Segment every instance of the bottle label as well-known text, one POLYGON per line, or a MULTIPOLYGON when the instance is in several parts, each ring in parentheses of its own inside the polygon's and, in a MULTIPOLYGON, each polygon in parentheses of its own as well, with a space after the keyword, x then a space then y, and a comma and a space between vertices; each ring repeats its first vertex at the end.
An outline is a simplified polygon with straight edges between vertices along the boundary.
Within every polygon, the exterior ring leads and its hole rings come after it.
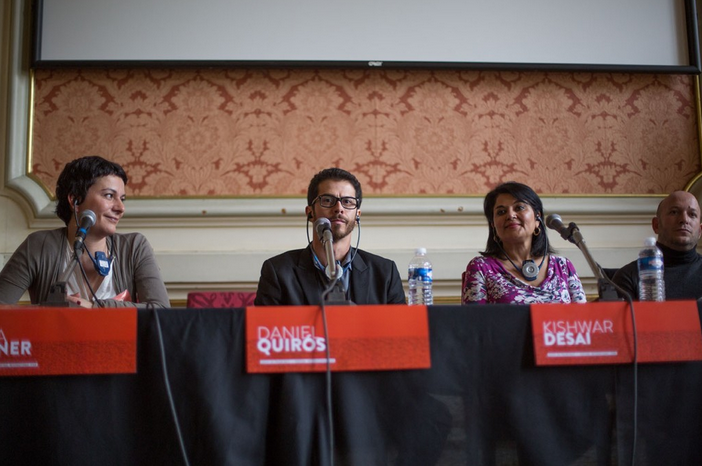
POLYGON ((654 272, 663 269, 663 262, 662 258, 653 256, 651 257, 642 257, 638 259, 638 268, 640 272, 654 272))
POLYGON ((431 284, 433 280, 432 279, 433 272, 431 268, 417 268, 413 270, 413 274, 412 278, 418 281, 431 284))

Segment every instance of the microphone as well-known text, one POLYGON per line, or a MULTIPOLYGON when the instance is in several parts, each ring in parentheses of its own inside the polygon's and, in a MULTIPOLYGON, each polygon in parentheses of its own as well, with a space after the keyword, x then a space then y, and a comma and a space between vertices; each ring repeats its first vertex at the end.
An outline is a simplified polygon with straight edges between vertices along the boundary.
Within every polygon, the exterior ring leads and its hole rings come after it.
POLYGON ((323 217, 318 219, 314 223, 314 228, 324 247, 325 251, 327 265, 325 271, 326 276, 331 280, 335 280, 341 276, 341 269, 336 262, 333 249, 333 240, 330 220, 323 217))
POLYGON ((619 299, 616 291, 612 285, 611 280, 607 279, 602 269, 592 256, 580 231, 576 224, 572 221, 567 227, 563 222, 561 218, 558 214, 550 214, 546 220, 546 226, 558 232, 566 240, 574 244, 580 249, 589 265, 598 283, 598 293, 600 300, 607 301, 615 301, 619 299))
POLYGON ((573 231, 578 229, 574 222, 567 226, 564 224, 560 215, 556 214, 549 214, 546 219, 546 226, 556 231, 560 234, 562 238, 572 243, 577 244, 573 238, 573 231))
POLYGON ((85 210, 81 213, 80 220, 80 224, 75 236, 73 250, 78 254, 82 253, 82 250, 84 246, 84 242, 87 235, 88 231, 96 222, 96 216, 92 210, 85 210))

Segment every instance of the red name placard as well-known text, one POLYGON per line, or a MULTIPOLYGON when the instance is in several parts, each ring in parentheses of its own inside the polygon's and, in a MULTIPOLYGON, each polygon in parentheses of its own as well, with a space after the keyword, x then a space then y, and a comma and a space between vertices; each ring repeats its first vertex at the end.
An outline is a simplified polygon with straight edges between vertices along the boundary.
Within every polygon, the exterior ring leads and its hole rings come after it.
MULTIPOLYGON (((540 304, 531 306, 532 327, 537 365, 574 365, 620 363, 632 363, 634 355, 634 334, 629 303, 622 302, 601 302, 582 304, 540 304)), ((634 302, 638 347, 638 362, 651 362, 702 360, 702 336, 696 301, 669 301, 665 302, 634 302)))
POLYGON ((380 306, 326 306, 329 339, 325 337, 321 307, 314 306, 246 307, 247 369, 250 373, 295 372, 314 372, 327 370, 327 345, 330 351, 330 366, 333 371, 409 369, 430 367, 427 306, 384 305, 380 306))
POLYGON ((29 375, 90 374, 136 373, 136 342, 137 314, 135 308, 101 309, 57 308, 34 308, 0 307, 0 376, 29 375))

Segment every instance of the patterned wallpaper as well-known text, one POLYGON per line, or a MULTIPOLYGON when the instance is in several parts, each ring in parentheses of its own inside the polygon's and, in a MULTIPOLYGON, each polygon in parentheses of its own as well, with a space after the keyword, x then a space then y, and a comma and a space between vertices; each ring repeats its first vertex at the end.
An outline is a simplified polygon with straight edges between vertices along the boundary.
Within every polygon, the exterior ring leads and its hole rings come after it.
POLYGON ((375 195, 481 195, 503 180, 523 181, 544 194, 622 194, 665 193, 683 187, 700 169, 695 116, 694 82, 692 76, 664 75, 523 72, 263 69, 63 69, 35 71, 32 171, 52 191, 61 168, 69 159, 95 153, 123 164, 130 178, 128 189, 130 197, 175 196, 282 196, 303 194, 312 175, 323 167, 340 166, 354 172, 364 185, 364 193, 375 195))

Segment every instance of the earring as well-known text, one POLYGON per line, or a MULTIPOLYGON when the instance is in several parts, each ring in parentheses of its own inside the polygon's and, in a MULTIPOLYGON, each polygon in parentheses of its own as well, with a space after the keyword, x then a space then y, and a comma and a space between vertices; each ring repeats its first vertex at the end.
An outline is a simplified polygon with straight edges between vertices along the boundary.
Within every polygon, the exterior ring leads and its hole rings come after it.
POLYGON ((541 231, 540 227, 536 227, 533 234, 535 236, 540 236, 538 235, 542 232, 541 231))

